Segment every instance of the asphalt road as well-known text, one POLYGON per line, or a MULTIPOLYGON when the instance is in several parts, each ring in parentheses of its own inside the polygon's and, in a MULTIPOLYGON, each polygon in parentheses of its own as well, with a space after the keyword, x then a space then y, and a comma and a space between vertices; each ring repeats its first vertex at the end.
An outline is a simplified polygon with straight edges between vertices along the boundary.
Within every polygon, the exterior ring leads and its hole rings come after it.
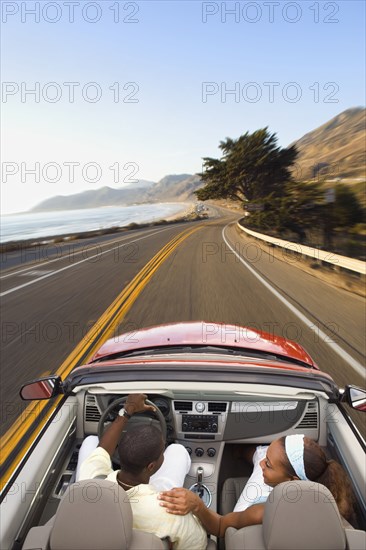
MULTIPOLYGON (((338 384, 352 383, 366 387, 363 368, 365 353, 365 304, 361 297, 333 287, 303 271, 298 261, 285 262, 270 255, 256 243, 240 234, 232 222, 237 218, 235 214, 212 209, 209 221, 149 228, 126 233, 100 241, 87 241, 73 248, 64 247, 56 253, 32 255, 30 251, 22 257, 8 256, 2 259, 3 272, 1 281, 2 305, 1 370, 1 432, 6 431, 25 407, 17 395, 21 384, 35 377, 56 371, 66 358, 122 290, 157 252, 176 235, 189 227, 203 226, 179 245, 155 273, 119 326, 117 332, 135 330, 141 327, 170 322, 196 320, 249 326, 299 341, 312 356, 322 370, 331 374, 338 384)), ((363 432, 364 416, 355 420, 363 432)))

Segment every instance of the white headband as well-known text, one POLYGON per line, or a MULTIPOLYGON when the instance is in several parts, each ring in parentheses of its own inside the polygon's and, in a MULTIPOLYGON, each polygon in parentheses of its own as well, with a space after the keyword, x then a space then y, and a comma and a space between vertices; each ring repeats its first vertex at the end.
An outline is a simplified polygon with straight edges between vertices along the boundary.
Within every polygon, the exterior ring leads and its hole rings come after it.
POLYGON ((297 476, 301 480, 308 480, 308 479, 305 473, 304 458, 304 434, 297 434, 295 435, 286 436, 285 443, 285 448, 287 457, 297 476))

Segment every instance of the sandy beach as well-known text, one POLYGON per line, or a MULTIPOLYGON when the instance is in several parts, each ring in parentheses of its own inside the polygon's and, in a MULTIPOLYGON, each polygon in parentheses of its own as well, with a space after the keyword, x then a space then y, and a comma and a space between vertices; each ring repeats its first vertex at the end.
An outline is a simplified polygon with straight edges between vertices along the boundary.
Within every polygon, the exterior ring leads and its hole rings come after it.
POLYGON ((181 211, 171 216, 150 222, 132 223, 122 226, 116 226, 103 229, 79 232, 67 233, 60 235, 50 235, 46 237, 10 241, 0 244, 0 253, 4 253, 38 246, 48 244, 59 244, 107 235, 118 233, 140 228, 151 227, 162 225, 169 223, 181 223, 198 220, 204 217, 196 212, 196 203, 190 202, 182 203, 183 207, 181 211))

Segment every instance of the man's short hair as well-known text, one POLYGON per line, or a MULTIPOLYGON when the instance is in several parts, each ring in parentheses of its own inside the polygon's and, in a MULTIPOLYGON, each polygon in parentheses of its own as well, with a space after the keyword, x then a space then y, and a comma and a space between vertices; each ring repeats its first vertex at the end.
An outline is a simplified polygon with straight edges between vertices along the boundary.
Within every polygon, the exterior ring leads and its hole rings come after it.
POLYGON ((128 472, 137 473, 141 472, 148 464, 158 459, 162 452, 162 432, 156 426, 150 425, 141 425, 129 429, 123 436, 119 444, 118 448, 121 470, 128 472))

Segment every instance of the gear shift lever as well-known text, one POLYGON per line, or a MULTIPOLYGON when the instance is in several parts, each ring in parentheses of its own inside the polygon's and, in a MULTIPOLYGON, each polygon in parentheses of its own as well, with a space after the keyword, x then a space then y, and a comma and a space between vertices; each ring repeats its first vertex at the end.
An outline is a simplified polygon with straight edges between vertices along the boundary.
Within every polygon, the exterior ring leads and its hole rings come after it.
POLYGON ((203 478, 204 470, 202 466, 198 466, 196 472, 197 476, 197 480, 190 488, 191 491, 195 493, 200 497, 207 507, 209 507, 211 503, 212 499, 212 495, 210 491, 207 486, 203 484, 203 478))
POLYGON ((203 484, 202 485, 203 477, 203 473, 204 471, 202 467, 201 466, 197 468, 197 492, 200 498, 202 498, 204 493, 203 484))

